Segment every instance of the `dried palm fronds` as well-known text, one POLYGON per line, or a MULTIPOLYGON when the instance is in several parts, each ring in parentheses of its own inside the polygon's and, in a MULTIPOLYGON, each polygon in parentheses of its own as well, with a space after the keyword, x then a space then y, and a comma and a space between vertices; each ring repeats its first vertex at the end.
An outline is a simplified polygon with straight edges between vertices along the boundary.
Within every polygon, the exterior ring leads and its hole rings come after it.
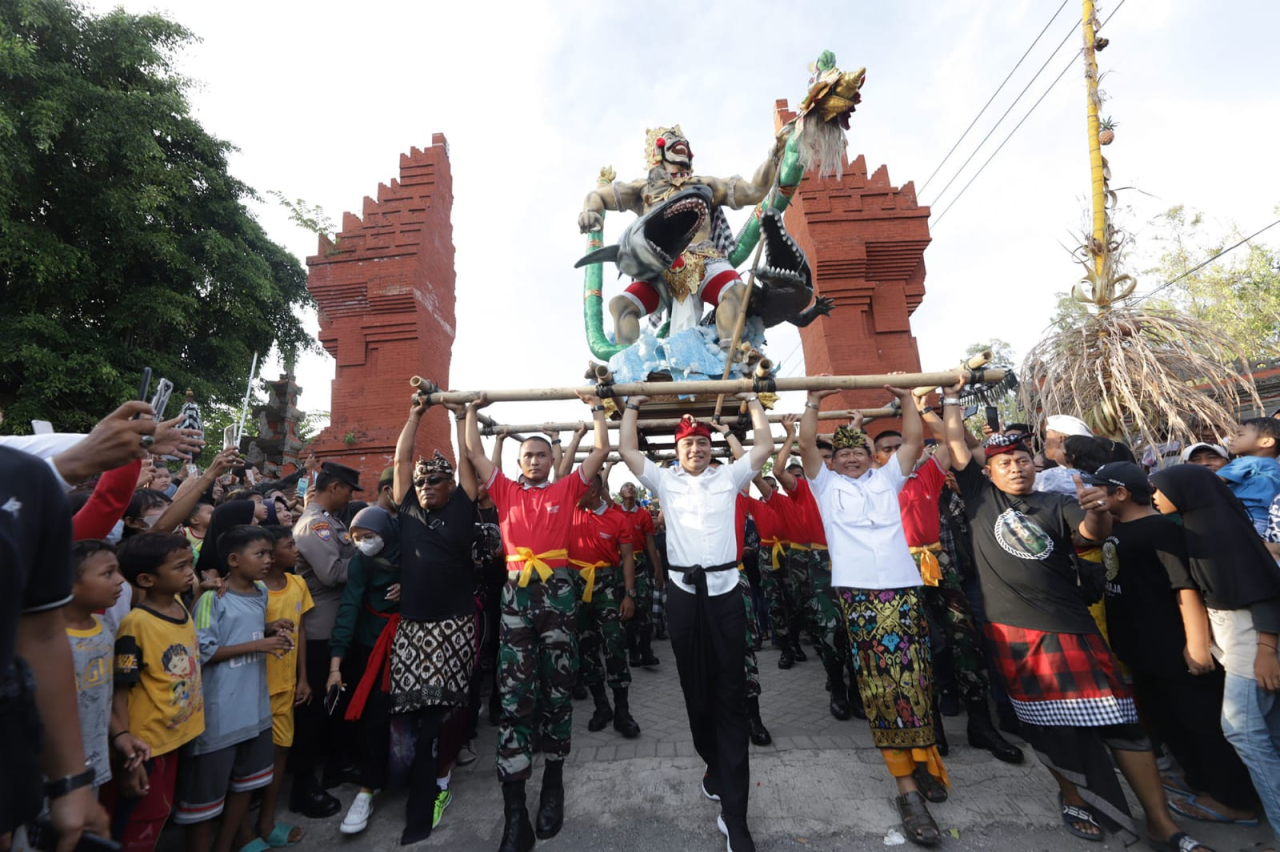
POLYGON ((1061 413, 1078 415, 1100 435, 1154 446, 1175 440, 1184 442, 1200 440, 1202 431, 1213 431, 1220 439, 1229 434, 1236 420, 1232 412, 1245 396, 1261 407, 1251 375, 1231 365, 1247 362, 1233 340, 1213 327, 1186 315, 1158 308, 1115 304, 1087 317, 1075 328, 1051 333, 1028 353, 1021 371, 1021 404, 1028 412, 1061 413))

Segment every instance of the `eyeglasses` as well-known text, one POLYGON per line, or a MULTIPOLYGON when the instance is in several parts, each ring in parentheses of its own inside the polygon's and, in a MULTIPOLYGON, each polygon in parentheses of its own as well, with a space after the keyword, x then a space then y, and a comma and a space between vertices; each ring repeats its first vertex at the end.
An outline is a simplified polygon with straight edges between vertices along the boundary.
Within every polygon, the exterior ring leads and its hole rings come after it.
POLYGON ((442 475, 433 475, 415 480, 415 486, 418 487, 425 485, 435 486, 440 484, 449 480, 449 477, 442 475))

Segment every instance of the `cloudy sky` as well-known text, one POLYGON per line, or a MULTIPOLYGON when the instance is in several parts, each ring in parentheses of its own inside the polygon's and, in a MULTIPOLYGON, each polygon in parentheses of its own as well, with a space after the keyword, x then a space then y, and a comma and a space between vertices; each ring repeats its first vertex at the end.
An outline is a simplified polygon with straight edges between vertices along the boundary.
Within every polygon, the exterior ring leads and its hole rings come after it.
MULTIPOLYGON (((602 164, 613 164, 621 178, 641 177, 644 128, 679 122, 692 141, 700 173, 751 174, 771 143, 773 101, 803 95, 809 62, 823 49, 834 50, 842 67, 867 66, 868 77, 850 135, 850 153, 919 188, 1058 8, 1060 0, 908 0, 894 3, 714 0, 697 4, 542 2, 454 3, 125 0, 128 11, 164 11, 199 36, 181 58, 181 71, 197 82, 192 107, 207 129, 239 147, 231 169, 259 191, 276 190, 321 206, 335 222, 397 173, 399 154, 443 131, 450 142, 454 189, 458 335, 451 369, 456 389, 572 384, 589 354, 578 329, 582 280, 571 264, 584 252, 575 217, 602 164)), ((1079 59, 941 222, 938 216, 1063 68, 1080 45, 1078 0, 1069 0, 1040 42, 920 199, 933 207, 933 241, 926 253, 927 294, 913 321, 925 369, 945 369, 967 343, 1003 338, 1023 355, 1044 329, 1055 299, 1079 277, 1063 245, 1073 245, 1089 186, 1084 91, 1079 59), (1044 62, 1048 67, 940 201, 935 196, 1044 62)), ((1174 203, 1199 208, 1215 228, 1234 220, 1247 233, 1275 219, 1280 196, 1280 92, 1279 3, 1261 1, 1126 0, 1104 32, 1113 44, 1100 56, 1109 113, 1119 122, 1116 142, 1108 150, 1115 187, 1138 187, 1124 194, 1140 243, 1146 220, 1174 203)), ((317 354, 299 366, 303 409, 328 410, 333 360, 317 354)), ((279 208, 264 203, 255 210, 272 237, 302 258, 316 252, 316 237, 296 227, 279 208)), ((496 407, 494 415, 507 422, 580 417, 576 403, 496 407)), ((773 333, 770 352, 788 375, 802 372, 796 333, 773 333)), ((608 242, 625 221, 615 214, 606 225, 608 242)), ((92 0, 89 7, 102 12, 118 3, 92 0)))

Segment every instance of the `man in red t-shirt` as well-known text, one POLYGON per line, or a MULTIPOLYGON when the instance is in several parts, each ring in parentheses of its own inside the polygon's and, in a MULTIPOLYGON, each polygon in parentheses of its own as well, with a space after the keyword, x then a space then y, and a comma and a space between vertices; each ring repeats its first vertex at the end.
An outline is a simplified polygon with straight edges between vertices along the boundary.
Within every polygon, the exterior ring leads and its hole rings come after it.
POLYGON ((751 514, 760 537, 758 563, 762 589, 766 601, 774 643, 780 650, 778 665, 779 669, 790 669, 797 660, 792 649, 798 645, 803 615, 800 605, 793 599, 790 577, 788 550, 791 540, 798 534, 799 512, 795 503, 778 492, 776 477, 762 476, 754 484, 765 499, 751 501, 751 514))
POLYGON ((569 545, 569 562, 577 571, 574 580, 579 600, 577 625, 582 679, 592 694, 596 709, 588 725, 590 731, 599 732, 612 720, 614 728, 628 739, 639 736, 640 728, 629 712, 628 689, 631 682, 623 624, 632 620, 635 614, 635 565, 633 555, 633 518, 604 499, 603 477, 597 476, 575 507, 569 545), (610 706, 605 690, 606 670, 609 688, 613 691, 616 710, 610 706), (604 651, 604 665, 599 656, 604 651))
POLYGON ((631 666, 651 667, 661 663, 652 650, 654 627, 652 616, 655 588, 661 588, 663 579, 661 563, 655 542, 655 526, 652 516, 646 508, 639 505, 637 486, 632 482, 622 484, 619 494, 622 502, 617 508, 625 514, 633 524, 632 545, 635 556, 635 580, 634 597, 636 616, 624 623, 631 666))
POLYGON ((577 599, 568 550, 575 505, 601 471, 609 446, 603 405, 593 396, 582 397, 593 409, 596 444, 577 472, 551 482, 554 463, 552 443, 538 435, 522 442, 517 459, 522 473, 517 481, 508 480, 486 455, 479 432, 478 411, 489 403, 483 393, 466 408, 467 454, 499 513, 499 524, 509 570, 501 606, 502 626, 498 680, 502 710, 498 738, 498 776, 503 785, 505 827, 500 849, 527 852, 535 843, 525 800, 525 784, 531 773, 535 707, 545 712, 542 747, 545 764, 535 835, 543 839, 555 836, 563 824, 563 764, 570 750, 572 722, 572 692, 578 669, 575 640, 577 599))
MULTIPOLYGON (((1020 749, 1007 741, 993 725, 989 711, 990 683, 981 636, 976 625, 956 567, 940 543, 941 517, 940 499, 946 483, 946 469, 951 462, 946 446, 935 444, 932 456, 927 451, 898 495, 906 543, 921 573, 921 597, 933 623, 946 631, 946 643, 941 653, 950 652, 960 696, 967 708, 967 735, 970 746, 986 749, 1003 762, 1022 763, 1024 756, 1020 749)), ((903 440, 900 433, 886 429, 874 438, 874 463, 878 468, 892 460, 903 440)), ((941 752, 946 744, 939 708, 939 695, 934 695, 935 727, 941 752)), ((941 434, 941 420, 924 407, 921 412, 926 423, 934 427, 935 434, 941 434)), ((916 397, 918 407, 926 402, 916 397)))
MULTIPOLYGON (((852 671, 849 686, 845 685, 844 670, 850 659, 846 627, 831 582, 832 571, 821 514, 801 465, 789 462, 796 435, 797 415, 791 414, 783 419, 784 441, 772 469, 786 494, 799 510, 800 525, 798 534, 790 540, 789 565, 797 605, 805 608, 806 625, 813 635, 815 647, 827 673, 830 687, 830 712, 837 720, 847 720, 856 714, 864 719, 852 671)), ((832 453, 831 445, 820 439, 818 443, 825 464, 829 464, 832 453)), ((793 647, 793 655, 800 644, 797 640, 793 647)))

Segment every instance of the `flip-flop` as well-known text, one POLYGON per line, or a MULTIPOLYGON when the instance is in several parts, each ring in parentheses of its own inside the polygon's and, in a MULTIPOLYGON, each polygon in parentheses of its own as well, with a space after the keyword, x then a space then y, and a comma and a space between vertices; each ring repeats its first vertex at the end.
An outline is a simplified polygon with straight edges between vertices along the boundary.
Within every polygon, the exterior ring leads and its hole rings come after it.
POLYGON ((253 841, 240 848, 239 852, 268 852, 272 847, 264 840, 256 837, 253 841))
POLYGON ((1189 788, 1182 779, 1175 775, 1162 776, 1162 785, 1167 792, 1177 796, 1188 797, 1196 795, 1196 791, 1189 788))
POLYGON ((1148 845, 1158 852, 1196 852, 1196 850, 1207 850, 1213 852, 1210 847, 1198 841, 1185 832, 1178 832, 1165 841, 1159 841, 1148 839, 1148 845))
POLYGON ((1062 820, 1065 827, 1070 833, 1077 837, 1090 842, 1102 842, 1104 838, 1103 830, 1089 810, 1078 806, 1065 804, 1061 792, 1058 793, 1058 801, 1061 811, 1062 820), (1098 833, 1092 834, 1076 827, 1073 823, 1086 823, 1098 828, 1098 833))
POLYGON ((1168 799, 1168 805, 1171 810, 1184 817, 1200 821, 1221 824, 1238 825, 1250 827, 1259 825, 1259 819, 1232 819, 1200 803, 1197 795, 1189 795, 1183 800, 1172 798, 1168 799), (1181 806, 1184 802, 1209 815, 1208 818, 1181 806))
POLYGON ((287 823, 277 822, 268 837, 264 838, 265 842, 273 849, 284 848, 295 845, 305 838, 305 833, 296 841, 290 841, 289 837, 297 827, 287 823))

